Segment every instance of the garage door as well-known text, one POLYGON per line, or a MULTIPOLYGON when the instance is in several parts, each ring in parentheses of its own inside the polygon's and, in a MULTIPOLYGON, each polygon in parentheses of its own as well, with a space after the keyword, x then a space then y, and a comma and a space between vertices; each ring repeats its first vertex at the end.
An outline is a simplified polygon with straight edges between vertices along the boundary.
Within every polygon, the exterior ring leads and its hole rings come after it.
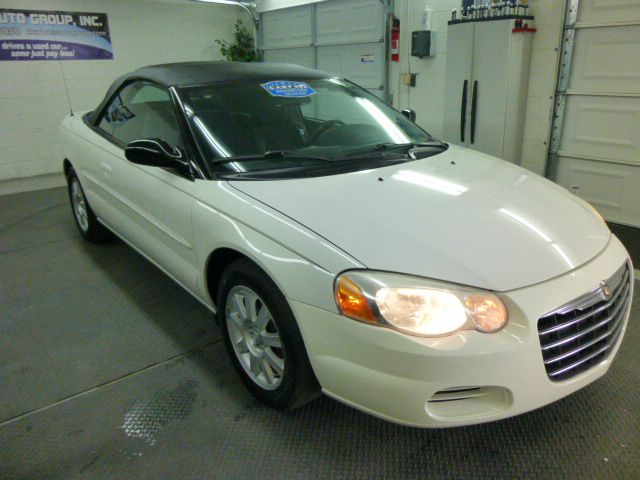
POLYGON ((387 23, 387 3, 379 0, 332 0, 325 2, 266 12, 261 15, 261 41, 265 62, 287 62, 327 71, 338 76, 347 78, 366 88, 381 98, 385 98, 387 81, 386 76, 387 43, 386 39, 387 23))
POLYGON ((565 21, 562 58, 557 89, 549 171, 552 178, 594 205, 608 221, 640 227, 640 0, 569 0, 565 21))

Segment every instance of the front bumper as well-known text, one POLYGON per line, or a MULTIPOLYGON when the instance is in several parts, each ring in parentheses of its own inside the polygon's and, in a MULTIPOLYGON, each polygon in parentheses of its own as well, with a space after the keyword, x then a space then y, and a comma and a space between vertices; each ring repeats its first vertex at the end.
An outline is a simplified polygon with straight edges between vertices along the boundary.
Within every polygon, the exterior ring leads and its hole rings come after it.
MULTIPOLYGON (((490 335, 470 330, 444 338, 423 338, 409 336, 389 329, 367 325, 321 309, 293 301, 291 305, 298 320, 314 371, 325 393, 347 404, 371 414, 396 423, 424 427, 442 427, 466 425, 496 420, 529 411, 555 401, 587 385, 606 373, 619 347, 624 331, 610 355, 603 361, 588 370, 565 381, 552 382, 545 371, 537 328, 538 318, 597 286, 602 280, 610 277, 628 258, 628 253, 613 235, 607 248, 590 262, 567 274, 539 284, 499 294, 510 311, 510 320, 506 328, 490 335)), ((628 308, 623 320, 625 329, 629 314, 628 308)))

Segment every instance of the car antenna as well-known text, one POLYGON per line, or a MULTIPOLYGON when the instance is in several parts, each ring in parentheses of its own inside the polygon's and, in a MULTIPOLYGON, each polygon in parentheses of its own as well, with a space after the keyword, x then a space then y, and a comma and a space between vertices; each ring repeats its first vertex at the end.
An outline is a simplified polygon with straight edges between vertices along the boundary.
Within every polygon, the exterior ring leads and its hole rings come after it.
POLYGON ((65 89, 67 99, 70 111, 70 115, 73 116, 74 114, 71 101, 67 83, 66 80, 63 67, 62 64, 62 60, 59 60, 59 64, 61 72, 63 82, 65 89))

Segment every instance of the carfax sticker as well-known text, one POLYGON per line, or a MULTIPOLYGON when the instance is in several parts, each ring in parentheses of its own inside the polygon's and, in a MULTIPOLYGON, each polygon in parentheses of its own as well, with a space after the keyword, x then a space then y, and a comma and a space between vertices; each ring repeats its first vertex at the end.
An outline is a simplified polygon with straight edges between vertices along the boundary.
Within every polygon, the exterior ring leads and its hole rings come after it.
POLYGON ((298 81, 272 81, 267 83, 261 84, 262 87, 273 96, 294 98, 298 97, 307 97, 316 93, 316 91, 305 83, 298 81))

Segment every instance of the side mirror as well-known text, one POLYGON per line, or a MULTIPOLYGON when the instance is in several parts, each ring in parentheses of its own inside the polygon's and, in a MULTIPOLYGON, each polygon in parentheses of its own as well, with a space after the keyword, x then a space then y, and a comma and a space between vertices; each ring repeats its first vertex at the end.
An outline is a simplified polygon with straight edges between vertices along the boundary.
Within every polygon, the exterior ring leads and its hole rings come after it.
POLYGON ((173 148, 161 139, 152 138, 150 139, 134 140, 125 147, 125 157, 130 161, 135 164, 159 167, 172 169, 184 175, 191 177, 191 171, 188 163, 184 157, 183 153, 177 148, 173 148))
POLYGON ((404 116, 410 120, 410 121, 415 122, 416 118, 416 114, 414 110, 412 109, 403 109, 401 112, 404 116))

